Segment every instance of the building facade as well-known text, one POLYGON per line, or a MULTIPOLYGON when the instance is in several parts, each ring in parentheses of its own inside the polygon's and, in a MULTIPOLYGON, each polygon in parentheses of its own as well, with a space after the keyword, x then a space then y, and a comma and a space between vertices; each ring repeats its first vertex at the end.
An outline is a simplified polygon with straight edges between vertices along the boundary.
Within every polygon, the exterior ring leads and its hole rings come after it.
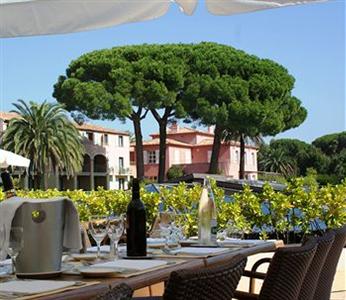
MULTIPOLYGON (((63 172, 58 175, 50 174, 48 184, 50 188, 58 188, 62 190, 71 189, 93 190, 100 186, 106 189, 127 189, 130 178, 130 152, 129 133, 94 125, 86 124, 76 126, 83 138, 83 143, 85 147, 85 153, 83 167, 81 172, 72 177, 67 177, 63 172)), ((8 122, 13 118, 18 116, 14 113, 8 113, 0 112, 0 134, 6 130, 8 122)), ((30 188, 32 184, 30 178, 26 178, 26 186, 30 188)))
MULTIPOLYGON (((186 174, 195 173, 207 173, 211 157, 214 134, 213 128, 209 128, 207 132, 190 128, 182 127, 176 124, 172 124, 167 130, 166 165, 166 172, 172 165, 177 165, 181 166, 186 174)), ((240 147, 239 142, 235 142, 223 143, 220 150, 219 158, 218 173, 222 174, 231 178, 239 179, 240 147)), ((143 142, 144 154, 144 169, 145 177, 151 179, 155 180, 158 174, 159 152, 159 133, 150 134, 151 140, 143 142)), ((247 179, 257 180, 257 156, 258 148, 252 145, 246 145, 245 154, 245 175, 247 179)), ((131 165, 135 165, 135 148, 131 146, 131 165)))

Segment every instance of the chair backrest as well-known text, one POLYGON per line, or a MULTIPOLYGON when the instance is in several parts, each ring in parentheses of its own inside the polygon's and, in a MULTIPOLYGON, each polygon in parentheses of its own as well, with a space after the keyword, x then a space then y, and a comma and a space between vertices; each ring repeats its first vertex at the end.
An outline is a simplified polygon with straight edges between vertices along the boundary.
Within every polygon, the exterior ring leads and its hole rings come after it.
POLYGON ((306 273, 315 253, 317 247, 317 243, 314 239, 308 241, 306 244, 300 247, 289 247, 277 249, 271 262, 262 286, 259 297, 259 300, 296 300, 298 297, 306 273))
POLYGON ((321 271, 327 256, 332 245, 334 241, 335 235, 334 231, 329 231, 322 236, 317 239, 318 246, 312 261, 311 262, 303 282, 298 298, 300 300, 310 300, 314 299, 314 295, 321 271))
POLYGON ((336 271, 337 265, 342 251, 345 245, 346 241, 346 224, 342 228, 335 230, 335 236, 334 241, 329 251, 322 269, 320 275, 313 299, 316 300, 322 300, 329 299, 330 297, 333 282, 336 271))
POLYGON ((228 300, 232 298, 235 290, 242 275, 246 264, 246 258, 242 256, 238 256, 227 263, 200 269, 186 269, 172 272, 168 281, 163 297, 164 300, 224 300, 228 300))
POLYGON ((124 283, 121 283, 107 292, 103 294, 98 296, 95 300, 131 300, 132 298, 133 291, 129 286, 124 283))

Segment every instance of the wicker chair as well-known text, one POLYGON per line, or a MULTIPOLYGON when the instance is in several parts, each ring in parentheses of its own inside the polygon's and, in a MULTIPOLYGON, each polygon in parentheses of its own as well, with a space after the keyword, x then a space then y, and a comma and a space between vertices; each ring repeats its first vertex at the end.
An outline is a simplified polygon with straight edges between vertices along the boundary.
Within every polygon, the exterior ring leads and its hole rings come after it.
POLYGON ((314 295, 320 275, 321 271, 330 249, 334 241, 335 233, 332 231, 326 233, 322 236, 317 239, 318 246, 316 252, 305 277, 297 300, 314 300, 314 295))
POLYGON ((128 300, 132 299, 133 290, 127 285, 123 283, 122 283, 111 289, 107 292, 95 298, 95 300, 128 300))
MULTIPOLYGON (((243 300, 244 299, 273 300, 295 300, 297 299, 307 271, 317 249, 317 243, 314 239, 308 241, 304 246, 298 247, 279 248, 275 253, 270 263, 267 274, 263 277, 264 281, 259 295, 251 293, 236 291, 234 298, 243 300)), ((245 276, 257 277, 254 272, 244 272, 245 276)))
POLYGON ((322 268, 318 282, 313 299, 316 300, 325 300, 330 298, 331 291, 334 278, 336 271, 337 265, 342 251, 345 245, 346 241, 346 225, 342 226, 344 227, 334 231, 335 235, 334 241, 330 249, 327 257, 322 268))
POLYGON ((238 256, 230 262, 226 264, 220 264, 200 269, 186 269, 172 272, 165 289, 163 297, 147 297, 133 298, 136 299, 143 299, 183 300, 228 300, 232 299, 234 292, 243 273, 246 263, 246 259, 242 256, 238 256))

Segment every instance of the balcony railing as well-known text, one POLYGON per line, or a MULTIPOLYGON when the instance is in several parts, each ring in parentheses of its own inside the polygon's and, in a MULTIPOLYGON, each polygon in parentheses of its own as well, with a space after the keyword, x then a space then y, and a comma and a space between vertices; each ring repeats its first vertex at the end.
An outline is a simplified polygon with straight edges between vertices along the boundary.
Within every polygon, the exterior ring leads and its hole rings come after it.
POLYGON ((116 170, 116 173, 119 175, 129 175, 130 173, 130 168, 120 167, 116 170))

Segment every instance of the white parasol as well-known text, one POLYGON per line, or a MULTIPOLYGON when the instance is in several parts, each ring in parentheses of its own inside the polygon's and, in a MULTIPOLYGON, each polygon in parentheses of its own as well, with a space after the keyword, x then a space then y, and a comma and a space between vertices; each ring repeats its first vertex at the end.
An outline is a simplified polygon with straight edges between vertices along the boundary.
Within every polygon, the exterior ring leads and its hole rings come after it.
POLYGON ((0 168, 8 168, 6 167, 12 166, 23 167, 28 168, 30 164, 30 160, 22 156, 16 154, 12 152, 0 149, 0 168))
MULTIPOLYGON (((198 3, 198 0, 0 0, 0 37, 10 37, 65 33, 82 31, 113 26, 125 23, 135 22, 148 20, 160 17, 166 14, 173 2, 177 3, 185 14, 192 15, 198 3)), ((210 13, 217 15, 229 15, 292 5, 315 2, 322 2, 319 0, 205 0, 206 6, 210 13)))

